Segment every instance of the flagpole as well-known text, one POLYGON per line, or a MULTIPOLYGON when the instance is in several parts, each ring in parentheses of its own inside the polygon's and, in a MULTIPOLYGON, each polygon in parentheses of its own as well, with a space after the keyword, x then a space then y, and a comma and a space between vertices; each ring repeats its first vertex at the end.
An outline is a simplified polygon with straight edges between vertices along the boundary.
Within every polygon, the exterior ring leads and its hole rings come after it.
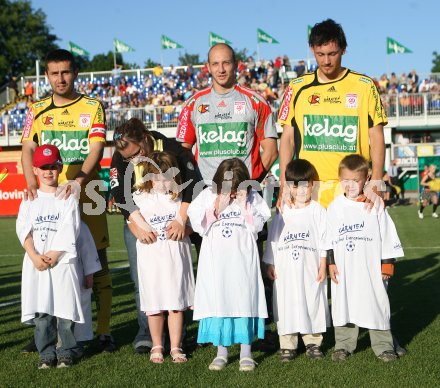
POLYGON ((114 69, 116 69, 116 53, 115 46, 113 50, 114 62, 114 69))
POLYGON ((161 56, 160 54, 161 58, 161 65, 163 69, 164 66, 163 53, 163 49, 161 46, 161 56))
POLYGON ((258 42, 257 43, 257 56, 259 62, 260 60, 260 46, 258 42))

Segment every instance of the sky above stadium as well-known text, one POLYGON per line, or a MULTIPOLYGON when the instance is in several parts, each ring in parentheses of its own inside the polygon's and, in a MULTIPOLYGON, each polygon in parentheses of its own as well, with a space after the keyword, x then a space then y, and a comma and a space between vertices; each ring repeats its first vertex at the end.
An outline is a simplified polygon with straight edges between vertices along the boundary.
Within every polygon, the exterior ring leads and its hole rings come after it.
POLYGON ((385 72, 407 73, 414 68, 422 76, 428 75, 432 67, 433 51, 440 52, 440 44, 436 32, 440 10, 440 0, 345 0, 333 1, 315 0, 310 2, 289 0, 270 1, 256 0, 247 1, 225 0, 212 1, 186 0, 153 1, 119 0, 61 2, 57 0, 31 0, 33 9, 43 9, 53 33, 61 39, 57 43, 66 49, 70 40, 88 51, 91 56, 113 50, 113 39, 116 38, 133 47, 136 51, 123 54, 124 61, 139 64, 142 68, 147 58, 160 62, 162 58, 165 66, 172 64, 177 65, 180 53, 199 54, 201 61, 207 58, 209 32, 213 32, 230 41, 235 49, 247 49, 248 54, 257 57, 257 27, 263 30, 277 40, 279 44, 259 44, 260 58, 269 59, 286 54, 293 60, 312 58, 307 43, 307 26, 331 17, 342 25, 347 37, 348 47, 343 59, 343 65, 371 76, 379 76, 385 72), (412 54, 386 54, 386 37, 391 37, 412 51, 412 54), (160 39, 162 33, 180 44, 185 48, 161 50, 160 39))

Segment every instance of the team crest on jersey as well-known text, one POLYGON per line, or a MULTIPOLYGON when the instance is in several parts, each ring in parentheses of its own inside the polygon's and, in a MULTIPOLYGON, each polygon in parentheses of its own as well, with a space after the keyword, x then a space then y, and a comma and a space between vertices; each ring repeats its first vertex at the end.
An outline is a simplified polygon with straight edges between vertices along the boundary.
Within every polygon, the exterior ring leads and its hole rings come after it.
POLYGON ((320 95, 318 94, 313 94, 308 97, 308 101, 310 105, 318 105, 320 102, 320 95))
POLYGON ((204 113, 210 112, 209 111, 209 104, 201 104, 203 105, 199 105, 197 109, 198 109, 199 112, 203 114, 204 113))
POLYGON ((42 117, 43 124, 46 126, 53 126, 53 124, 54 116, 52 115, 49 115, 42 117))
POLYGON ((79 122, 79 126, 85 128, 90 126, 91 116, 90 114, 80 114, 79 122))
POLYGON ((234 104, 234 114, 238 114, 243 115, 246 113, 245 105, 245 101, 235 101, 234 104))
POLYGON ((346 94, 346 107, 349 108, 357 108, 358 106, 358 95, 356 94, 346 94))

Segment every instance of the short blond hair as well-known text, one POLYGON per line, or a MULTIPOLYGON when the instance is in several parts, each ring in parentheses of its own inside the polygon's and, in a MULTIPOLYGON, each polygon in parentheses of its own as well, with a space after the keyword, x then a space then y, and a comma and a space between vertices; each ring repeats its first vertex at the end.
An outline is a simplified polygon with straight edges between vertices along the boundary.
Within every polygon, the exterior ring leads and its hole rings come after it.
POLYGON ((369 164, 367 160, 361 155, 357 154, 350 154, 342 159, 340 163, 339 162, 338 175, 340 176, 343 169, 347 169, 354 172, 360 172, 364 174, 365 178, 367 178, 369 174, 369 164))

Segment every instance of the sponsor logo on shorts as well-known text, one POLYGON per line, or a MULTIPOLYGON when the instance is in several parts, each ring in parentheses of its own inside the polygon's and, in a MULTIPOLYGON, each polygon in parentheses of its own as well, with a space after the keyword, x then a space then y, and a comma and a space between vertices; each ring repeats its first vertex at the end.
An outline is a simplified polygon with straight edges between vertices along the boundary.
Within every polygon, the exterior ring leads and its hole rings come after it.
POLYGON ((240 122, 238 123, 227 123, 217 124, 213 123, 201 124, 198 126, 199 154, 200 157, 223 157, 246 156, 248 152, 247 147, 247 136, 248 122, 240 122))
POLYGON ((86 128, 90 126, 91 119, 91 115, 89 114, 80 114, 79 122, 79 126, 83 128, 86 128))
POLYGON ((357 108, 358 106, 358 95, 356 94, 346 94, 346 107, 349 108, 357 108))
POLYGON ((352 153, 357 151, 358 121, 358 116, 338 116, 316 115, 304 115, 304 135, 303 150, 308 151, 335 152, 341 152, 352 153))
POLYGON ((246 101, 235 101, 234 104, 234 114, 244 115, 246 113, 245 102, 246 101))
POLYGON ((318 94, 313 94, 308 97, 308 101, 310 105, 318 105, 320 102, 320 95, 318 94))
POLYGON ((282 106, 280 112, 279 119, 285 121, 288 117, 290 107, 290 103, 293 95, 293 90, 291 86, 289 85, 285 93, 282 106))
POLYGON ((209 104, 201 104, 203 105, 199 105, 197 109, 201 114, 209 112, 209 104))

